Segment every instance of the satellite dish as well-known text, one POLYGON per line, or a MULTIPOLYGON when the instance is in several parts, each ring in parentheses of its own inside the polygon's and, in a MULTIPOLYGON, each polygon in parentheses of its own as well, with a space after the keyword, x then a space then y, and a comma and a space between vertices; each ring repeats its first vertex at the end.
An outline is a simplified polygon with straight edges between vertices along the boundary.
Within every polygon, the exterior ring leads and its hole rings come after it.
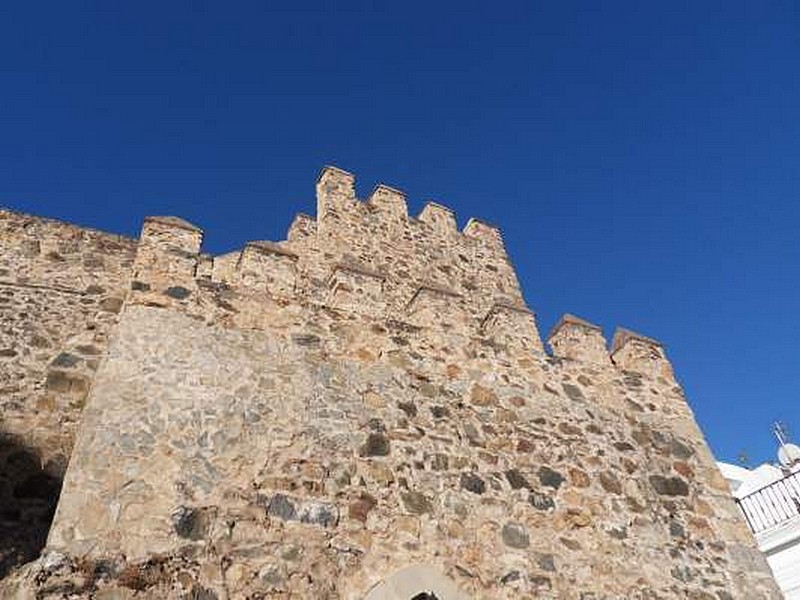
POLYGON ((780 463, 785 467, 791 467, 796 463, 800 462, 800 447, 791 443, 786 443, 781 446, 778 451, 778 458, 780 463))

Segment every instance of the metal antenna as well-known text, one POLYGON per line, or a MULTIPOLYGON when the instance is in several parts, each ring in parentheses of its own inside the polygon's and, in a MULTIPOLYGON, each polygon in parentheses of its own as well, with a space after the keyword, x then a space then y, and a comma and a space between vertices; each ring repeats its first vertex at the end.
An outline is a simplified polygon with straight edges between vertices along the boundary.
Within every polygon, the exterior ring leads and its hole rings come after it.
POLYGON ((783 446, 787 444, 789 438, 785 424, 781 422, 777 421, 773 425, 773 432, 778 440, 780 445, 783 446))

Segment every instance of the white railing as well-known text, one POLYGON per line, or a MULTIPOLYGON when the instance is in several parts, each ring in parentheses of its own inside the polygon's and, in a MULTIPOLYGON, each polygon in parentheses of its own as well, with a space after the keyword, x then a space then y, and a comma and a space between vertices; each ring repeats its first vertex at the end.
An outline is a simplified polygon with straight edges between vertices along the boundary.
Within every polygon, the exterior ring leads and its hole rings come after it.
POLYGON ((800 471, 789 475, 741 498, 737 501, 753 533, 758 533, 789 520, 800 515, 800 471))

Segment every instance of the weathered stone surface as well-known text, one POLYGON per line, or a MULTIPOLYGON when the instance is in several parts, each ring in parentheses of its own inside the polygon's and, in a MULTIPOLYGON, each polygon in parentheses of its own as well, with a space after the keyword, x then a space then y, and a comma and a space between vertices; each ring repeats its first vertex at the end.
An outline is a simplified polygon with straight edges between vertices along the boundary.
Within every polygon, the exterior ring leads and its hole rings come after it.
POLYGON ((431 502, 425 495, 420 492, 414 491, 408 491, 410 492, 401 493, 401 497, 406 510, 413 514, 431 513, 433 509, 431 502))
POLYGON ((320 176, 316 218, 299 215, 282 243, 256 242, 219 257, 201 253, 202 231, 178 218, 147 218, 138 242, 0 211, 0 381, 3 424, 30 446, 26 452, 0 445, 0 566, 21 543, 18 532, 36 531, 40 538, 19 560, 34 559, 44 540, 56 486, 70 457, 46 556, 16 571, 0 585, 0 594, 34 597, 178 599, 269 598, 372 599, 390 585, 414 585, 403 598, 447 589, 439 598, 663 598, 692 597, 779 598, 734 504, 720 492, 714 466, 661 347, 639 336, 619 335, 612 362, 595 327, 568 318, 552 341, 557 357, 547 358, 497 229, 474 220, 460 233, 451 212, 430 204, 418 218, 409 217, 401 194, 384 186, 365 203, 355 200, 352 176, 329 168, 320 176))
POLYGON ((497 402, 497 396, 493 391, 479 384, 475 384, 472 389, 471 398, 472 403, 479 406, 486 406, 494 404, 497 402))
POLYGON ((562 388, 569 398, 575 401, 584 401, 585 399, 581 388, 575 385, 574 384, 562 384, 562 388))
POLYGON ((612 471, 604 471, 599 473, 598 480, 605 491, 612 494, 622 494, 622 485, 617 476, 612 471))
POLYGON ((350 504, 348 516, 353 519, 363 522, 366 522, 370 511, 377 505, 377 500, 371 495, 366 493, 362 493, 359 498, 350 504))

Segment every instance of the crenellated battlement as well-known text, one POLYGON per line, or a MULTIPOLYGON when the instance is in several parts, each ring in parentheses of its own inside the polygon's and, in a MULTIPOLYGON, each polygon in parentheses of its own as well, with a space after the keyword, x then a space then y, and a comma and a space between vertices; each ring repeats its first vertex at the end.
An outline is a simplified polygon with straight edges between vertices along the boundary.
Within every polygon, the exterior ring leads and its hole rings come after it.
POLYGON ((523 338, 530 341, 532 349, 542 349, 533 315, 525 305, 514 269, 510 265, 499 229, 474 218, 459 232, 454 211, 438 203, 428 202, 418 217, 409 217, 405 193, 384 184, 378 184, 365 202, 355 197, 355 176, 335 167, 325 167, 317 180, 317 216, 298 214, 288 229, 286 241, 249 241, 241 250, 212 258, 200 253, 201 229, 176 217, 153 217, 146 219, 142 230, 141 247, 134 271, 134 302, 151 305, 185 305, 203 294, 192 280, 200 279, 223 285, 229 293, 247 295, 250 301, 293 301, 382 317, 398 318, 467 334, 481 331, 481 324, 501 306, 520 307, 526 318, 515 317, 523 338))
MULTIPOLYGON (((330 165, 322 170, 316 183, 317 215, 298 214, 289 227, 285 241, 250 241, 240 250, 214 257, 201 253, 202 229, 177 217, 149 217, 145 220, 134 270, 132 303, 206 310, 209 321, 220 318, 219 311, 237 312, 237 301, 249 306, 295 303, 313 305, 380 319, 389 318, 454 334, 490 338, 497 347, 517 355, 545 353, 534 313, 526 306, 515 271, 509 260, 499 228, 473 217, 459 232, 453 209, 429 200, 416 218, 409 216, 405 193, 393 187, 379 183, 364 202, 355 196, 355 175, 330 165)), ((610 350, 600 327, 573 315, 565 314, 546 338, 554 357, 670 377, 672 372, 660 343, 624 329, 618 330, 610 350)))
MULTIPOLYGON (((273 306, 310 305, 377 319, 391 319, 456 335, 487 338, 498 348, 516 355, 544 355, 545 345, 540 338, 535 314, 525 303, 514 268, 508 257, 500 229, 473 216, 460 231, 454 210, 440 203, 428 200, 417 216, 409 216, 405 192, 385 184, 378 184, 365 201, 355 197, 355 175, 330 165, 322 170, 316 183, 317 215, 296 214, 283 241, 254 240, 246 243, 241 249, 217 256, 202 252, 203 229, 174 215, 145 217, 131 273, 130 304, 175 308, 235 327, 263 327, 273 306)), ((617 330, 610 350, 600 326, 566 313, 552 329, 546 341, 554 357, 602 366, 612 366, 672 379, 672 370, 660 343, 625 329, 617 330)))

